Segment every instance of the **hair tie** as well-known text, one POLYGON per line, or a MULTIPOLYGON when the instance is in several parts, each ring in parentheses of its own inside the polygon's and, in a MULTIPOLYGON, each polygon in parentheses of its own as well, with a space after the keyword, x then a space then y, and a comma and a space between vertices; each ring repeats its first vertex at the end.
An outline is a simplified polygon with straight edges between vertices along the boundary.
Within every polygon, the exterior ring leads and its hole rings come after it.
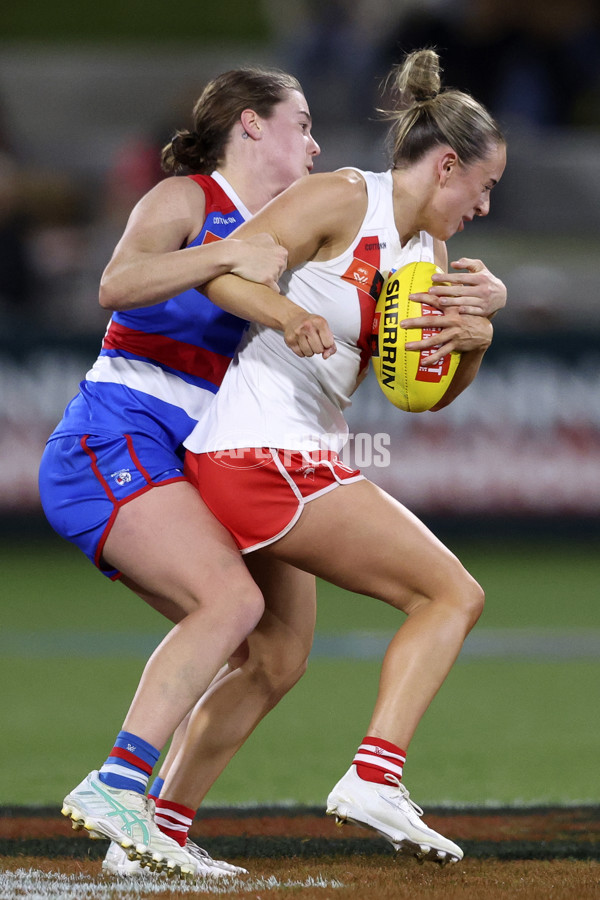
POLYGON ((438 95, 440 91, 432 91, 426 94, 422 94, 415 98, 415 102, 418 104, 424 104, 429 102, 435 99, 438 95))

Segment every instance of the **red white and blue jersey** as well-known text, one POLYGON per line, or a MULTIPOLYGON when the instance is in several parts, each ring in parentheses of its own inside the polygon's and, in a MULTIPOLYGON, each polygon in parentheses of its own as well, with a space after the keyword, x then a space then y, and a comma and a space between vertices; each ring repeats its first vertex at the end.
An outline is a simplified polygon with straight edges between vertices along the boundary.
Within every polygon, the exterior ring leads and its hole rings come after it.
MULTIPOLYGON (((243 320, 220 309, 196 289, 191 289, 156 305, 113 313, 106 332, 99 357, 80 385, 79 393, 71 402, 51 438, 67 435, 140 433, 153 436, 176 449, 194 426, 220 385, 247 323, 243 320)), ((250 213, 227 181, 217 172, 209 176, 201 175, 188 176, 204 191, 206 206, 205 221, 201 231, 188 247, 196 246, 225 238, 249 217, 250 213)))

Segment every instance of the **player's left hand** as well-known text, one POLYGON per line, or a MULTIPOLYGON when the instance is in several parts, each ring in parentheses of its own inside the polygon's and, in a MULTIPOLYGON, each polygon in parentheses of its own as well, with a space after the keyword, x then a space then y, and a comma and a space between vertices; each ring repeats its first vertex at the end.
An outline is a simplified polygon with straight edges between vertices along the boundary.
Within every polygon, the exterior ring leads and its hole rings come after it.
POLYGON ((506 288, 502 281, 491 273, 481 260, 463 257, 449 264, 455 269, 466 269, 466 271, 437 273, 432 276, 433 285, 427 293, 410 295, 412 299, 429 304, 441 310, 456 308, 460 314, 489 317, 506 305, 507 293, 506 288))
POLYGON ((486 351, 490 344, 493 334, 493 327, 488 318, 480 315, 461 314, 457 309, 452 309, 441 316, 427 316, 404 320, 400 323, 403 328, 438 328, 442 330, 419 341, 406 342, 406 351, 419 351, 431 348, 436 348, 434 352, 423 361, 423 365, 433 365, 450 352, 486 351))
POLYGON ((321 354, 325 360, 336 352, 335 340, 326 319, 321 316, 307 313, 303 310, 287 323, 284 330, 284 339, 287 345, 299 357, 310 357, 316 354, 321 354))

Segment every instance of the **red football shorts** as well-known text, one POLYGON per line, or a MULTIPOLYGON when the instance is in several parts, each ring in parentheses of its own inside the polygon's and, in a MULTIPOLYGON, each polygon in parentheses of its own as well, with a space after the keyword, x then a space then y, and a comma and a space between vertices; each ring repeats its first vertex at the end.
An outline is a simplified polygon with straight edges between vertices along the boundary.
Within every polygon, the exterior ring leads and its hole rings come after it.
POLYGON ((272 543, 285 535, 300 517, 304 504, 341 485, 356 482, 364 478, 358 469, 352 469, 342 464, 337 455, 329 451, 310 451, 296 452, 266 448, 246 448, 197 454, 187 451, 184 470, 187 477, 197 488, 206 504, 219 521, 230 531, 242 553, 251 552, 272 543))

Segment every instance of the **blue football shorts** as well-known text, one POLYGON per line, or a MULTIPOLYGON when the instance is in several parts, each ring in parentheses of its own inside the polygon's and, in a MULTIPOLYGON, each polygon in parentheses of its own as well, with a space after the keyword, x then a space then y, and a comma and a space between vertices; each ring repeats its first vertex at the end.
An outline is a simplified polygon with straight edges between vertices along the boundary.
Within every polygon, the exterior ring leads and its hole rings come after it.
POLYGON ((80 548, 87 557, 108 577, 114 580, 120 577, 120 572, 105 567, 101 559, 103 547, 120 507, 155 486, 185 480, 182 459, 170 448, 147 435, 125 435, 119 436, 78 435, 50 438, 42 456, 39 472, 39 487, 42 506, 49 523, 57 533, 80 548))

